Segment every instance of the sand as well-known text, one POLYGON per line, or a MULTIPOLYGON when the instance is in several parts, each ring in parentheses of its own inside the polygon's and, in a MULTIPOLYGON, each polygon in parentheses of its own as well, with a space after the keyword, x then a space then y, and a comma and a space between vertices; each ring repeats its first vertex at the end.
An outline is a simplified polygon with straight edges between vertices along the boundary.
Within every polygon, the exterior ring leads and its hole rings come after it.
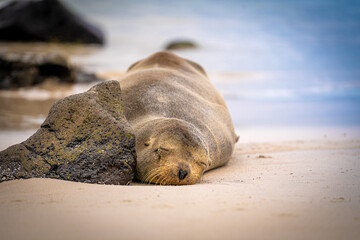
POLYGON ((134 183, 129 186, 112 186, 78 183, 48 179, 34 179, 5 182, 0 184, 0 227, 1 239, 49 239, 212 239, 360 239, 360 141, 352 139, 334 141, 324 140, 317 140, 270 142, 240 142, 237 146, 233 157, 228 165, 206 173, 199 184, 188 186, 157 186, 134 183))

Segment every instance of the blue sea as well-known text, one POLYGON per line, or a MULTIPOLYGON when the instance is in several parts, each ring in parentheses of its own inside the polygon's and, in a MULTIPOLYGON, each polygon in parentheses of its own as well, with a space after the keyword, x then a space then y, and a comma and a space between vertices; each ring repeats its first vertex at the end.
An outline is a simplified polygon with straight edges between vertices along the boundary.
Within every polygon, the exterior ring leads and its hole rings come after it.
POLYGON ((321 126, 360 126, 360 1, 338 1, 326 0, 308 1, 304 0, 294 1, 267 0, 255 1, 148 1, 144 0, 132 1, 95 1, 67 0, 66 3, 89 20, 97 24, 105 30, 107 43, 103 49, 81 60, 84 64, 101 71, 125 71, 130 64, 155 52, 163 49, 169 41, 179 39, 192 40, 199 45, 199 49, 176 51, 176 54, 200 63, 209 74, 210 78, 224 96, 232 115, 237 128, 252 126, 285 126, 292 125, 321 126))

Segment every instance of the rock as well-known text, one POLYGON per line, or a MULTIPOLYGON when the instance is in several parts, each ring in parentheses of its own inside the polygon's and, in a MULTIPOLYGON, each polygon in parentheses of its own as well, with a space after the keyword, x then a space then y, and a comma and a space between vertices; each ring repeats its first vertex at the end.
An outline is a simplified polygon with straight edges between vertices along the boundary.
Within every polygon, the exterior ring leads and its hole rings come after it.
POLYGON ((73 66, 63 57, 61 55, 48 53, 0 53, 0 89, 14 88, 32 86, 43 82, 49 79, 67 83, 80 82, 88 82, 101 80, 93 74, 87 73, 73 66))
POLYGON ((186 49, 197 48, 197 44, 191 41, 185 40, 176 40, 167 44, 166 49, 167 50, 173 50, 186 49))
POLYGON ((25 1, 12 1, 0 9, 0 40, 5 41, 24 41, 59 42, 82 43, 104 44, 104 37, 102 31, 97 27, 87 22, 79 16, 78 16, 71 11, 63 4, 58 0, 35 0, 25 1))
POLYGON ((132 130, 123 113, 120 85, 117 81, 107 81, 96 85, 86 92, 67 97, 58 101, 52 106, 46 119, 37 132, 24 142, 12 146, 0 153, 0 181, 12 180, 21 178, 44 177, 91 183, 114 184, 129 184, 133 178, 136 165, 135 138, 132 130))

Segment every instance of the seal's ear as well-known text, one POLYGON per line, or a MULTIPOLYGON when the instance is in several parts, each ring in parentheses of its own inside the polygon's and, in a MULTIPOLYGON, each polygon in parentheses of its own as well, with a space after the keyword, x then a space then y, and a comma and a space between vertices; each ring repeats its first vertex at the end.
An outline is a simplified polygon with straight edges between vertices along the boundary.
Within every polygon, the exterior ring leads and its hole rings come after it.
POLYGON ((144 145, 147 146, 149 146, 153 143, 154 139, 155 138, 148 138, 148 139, 144 141, 144 145))

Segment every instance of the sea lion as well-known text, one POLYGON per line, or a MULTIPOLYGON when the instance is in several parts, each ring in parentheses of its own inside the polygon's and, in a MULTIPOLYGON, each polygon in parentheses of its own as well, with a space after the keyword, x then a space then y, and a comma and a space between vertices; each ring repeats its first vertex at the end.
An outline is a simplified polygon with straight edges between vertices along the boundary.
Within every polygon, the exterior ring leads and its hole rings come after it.
POLYGON ((194 62, 187 60, 169 52, 159 52, 133 64, 120 80, 125 116, 134 130, 136 140, 137 166, 135 175, 136 179, 147 183, 179 185, 196 183, 205 171, 221 166, 228 162, 232 154, 237 137, 234 131, 233 123, 223 98, 211 83, 202 67, 194 62))

